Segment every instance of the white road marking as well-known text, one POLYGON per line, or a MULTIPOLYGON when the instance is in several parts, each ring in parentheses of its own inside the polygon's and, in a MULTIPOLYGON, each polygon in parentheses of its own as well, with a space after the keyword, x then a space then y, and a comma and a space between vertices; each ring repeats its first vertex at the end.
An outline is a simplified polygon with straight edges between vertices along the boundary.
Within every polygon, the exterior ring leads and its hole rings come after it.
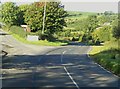
MULTIPOLYGON (((72 77, 68 71, 64 65, 64 69, 67 74, 72 81, 74 85, 75 83, 75 86, 78 88, 76 89, 81 89, 79 87, 72 77)), ((68 51, 64 51, 61 55, 61 64, 63 61, 63 55, 68 51)), ((70 48, 69 50, 71 50, 70 48)))
POLYGON ((74 80, 66 68, 65 66, 64 69, 70 78, 77 88, 77 89, 81 89, 80 88, 74 80))
POLYGON ((23 53, 24 55, 28 53, 23 53))
POLYGON ((63 61, 63 53, 61 56, 61 64, 63 61))
POLYGON ((64 55, 66 51, 64 51, 61 55, 61 64, 63 61, 63 53, 64 55))
POLYGON ((103 67, 97 63, 94 62, 94 64, 98 65, 98 66, 108 73, 113 75, 118 78, 119 78, 119 77, 108 70, 103 67))
MULTIPOLYGON (((111 74, 113 74, 115 77, 120 78, 118 76, 112 73, 97 63, 93 61, 93 63, 97 65, 108 73, 111 74)), ((87 50, 87 55, 90 60, 91 58, 91 56, 90 58, 89 53, 92 49, 91 45, 88 51, 87 50)))
POLYGON ((64 51, 63 53, 64 55, 66 51, 64 51))
POLYGON ((44 54, 47 55, 51 55, 49 54, 44 54))

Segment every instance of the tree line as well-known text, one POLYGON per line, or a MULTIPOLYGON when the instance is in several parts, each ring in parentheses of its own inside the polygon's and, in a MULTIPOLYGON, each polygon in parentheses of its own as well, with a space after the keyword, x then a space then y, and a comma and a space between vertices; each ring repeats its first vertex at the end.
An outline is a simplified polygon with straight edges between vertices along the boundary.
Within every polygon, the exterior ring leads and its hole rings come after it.
POLYGON ((17 6, 15 3, 11 2, 7 2, 1 5, 2 8, 1 13, 1 18, 3 22, 9 28, 14 25, 18 25, 19 26, 25 24, 29 26, 32 32, 39 32, 39 36, 41 37, 46 36, 48 37, 53 35, 53 34, 57 32, 62 31, 63 27, 66 26, 66 23, 64 19, 68 14, 67 13, 62 6, 61 2, 35 2, 31 4, 25 4, 17 6), (42 34, 43 23, 44 9, 46 9, 45 12, 46 16, 45 14, 44 30, 44 34, 42 34), (46 8, 44 8, 45 6, 46 3, 46 8))
MULTIPOLYGON (((65 18, 70 16, 64 9, 64 8, 60 2, 35 2, 31 4, 26 4, 17 6, 15 3, 11 2, 7 2, 1 5, 1 18, 3 22, 8 28, 8 30, 11 26, 16 25, 21 26, 19 25, 25 24, 29 26, 32 32, 38 32, 39 34, 39 38, 43 40, 51 37, 55 34, 57 34, 58 39, 61 36, 71 37, 72 36, 74 38, 73 41, 75 40, 75 37, 78 37, 78 40, 80 40, 84 42, 98 43, 101 42, 108 41, 113 37, 114 37, 119 40, 120 38, 119 19, 119 15, 115 14, 114 13, 105 11, 104 14, 93 15, 89 15, 87 18, 70 22, 71 21, 65 21, 65 18), (45 17, 44 33, 43 35, 42 33, 43 25, 44 9, 46 3, 45 17), (68 27, 74 27, 76 28, 72 30, 70 29, 64 30, 63 28, 67 26, 68 27), (104 26, 104 23, 110 23, 110 25, 104 26), (98 30, 95 28, 99 28, 99 30, 98 30), (101 27, 103 28, 100 28, 101 27)), ((80 16, 83 14, 79 14, 80 16)))
MULTIPOLYGON (((70 41, 69 37, 75 37, 72 39, 71 40, 75 40, 94 44, 100 44, 102 42, 109 41, 115 38, 118 39, 119 39, 120 29, 119 30, 118 14, 114 13, 113 14, 111 13, 109 14, 103 14, 99 15, 97 14, 93 15, 89 15, 85 18, 81 19, 70 19, 70 16, 67 20, 67 27, 69 28, 64 29, 64 32, 59 34, 60 36, 64 36, 68 38, 68 41, 69 39, 70 41)), ((107 11, 104 12, 107 13, 107 11)))

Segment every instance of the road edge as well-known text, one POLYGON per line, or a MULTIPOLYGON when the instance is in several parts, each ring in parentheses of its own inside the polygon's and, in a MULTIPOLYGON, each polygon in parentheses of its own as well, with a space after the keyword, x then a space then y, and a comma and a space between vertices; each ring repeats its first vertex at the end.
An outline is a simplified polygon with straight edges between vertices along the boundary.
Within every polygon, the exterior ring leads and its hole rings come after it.
POLYGON ((91 45, 87 52, 87 55, 88 57, 93 63, 101 68, 108 73, 113 75, 118 78, 118 82, 120 78, 120 77, 114 74, 108 70, 103 67, 99 64, 97 62, 93 61, 89 54, 89 52, 93 49, 91 45))

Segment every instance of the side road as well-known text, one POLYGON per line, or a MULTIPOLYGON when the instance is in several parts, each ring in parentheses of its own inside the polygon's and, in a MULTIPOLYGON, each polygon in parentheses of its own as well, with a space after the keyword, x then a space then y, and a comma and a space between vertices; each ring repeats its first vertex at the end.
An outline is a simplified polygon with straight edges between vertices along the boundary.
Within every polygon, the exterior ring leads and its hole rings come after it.
POLYGON ((49 46, 41 46, 26 44, 22 43, 13 38, 11 35, 5 32, 1 29, 0 30, 0 40, 1 38, 0 42, 1 40, 0 44, 2 48, 1 49, 6 52, 9 54, 7 55, 26 55, 24 54, 28 55, 26 54, 31 55, 29 54, 35 55, 33 54, 44 52, 49 50, 50 48, 50 50, 53 49, 57 48, 59 47, 49 46))

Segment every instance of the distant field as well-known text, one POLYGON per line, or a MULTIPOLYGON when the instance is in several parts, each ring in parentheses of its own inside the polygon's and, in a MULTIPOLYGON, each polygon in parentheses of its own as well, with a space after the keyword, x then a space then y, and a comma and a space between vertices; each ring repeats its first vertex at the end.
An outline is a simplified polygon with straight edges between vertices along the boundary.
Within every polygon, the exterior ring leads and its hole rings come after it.
POLYGON ((79 26, 80 22, 86 18, 90 15, 96 15, 98 13, 88 12, 82 12, 72 11, 68 11, 69 17, 68 15, 65 19, 67 23, 67 28, 72 28, 78 30, 79 30, 79 26))
POLYGON ((81 19, 85 18, 89 15, 96 15, 98 13, 88 12, 84 12, 72 11, 68 11, 69 16, 65 18, 68 19, 81 19))
MULTIPOLYGON (((83 30, 85 29, 80 29, 84 27, 84 23, 83 20, 84 22, 86 18, 90 15, 96 15, 97 13, 88 12, 84 12, 72 11, 68 11, 68 15, 69 14, 65 19, 67 26, 68 27, 64 27, 61 38, 64 39, 70 40, 74 37, 79 38, 79 34, 82 35, 83 35, 83 30)), ((81 37, 80 40, 78 41, 81 41, 81 37)))

